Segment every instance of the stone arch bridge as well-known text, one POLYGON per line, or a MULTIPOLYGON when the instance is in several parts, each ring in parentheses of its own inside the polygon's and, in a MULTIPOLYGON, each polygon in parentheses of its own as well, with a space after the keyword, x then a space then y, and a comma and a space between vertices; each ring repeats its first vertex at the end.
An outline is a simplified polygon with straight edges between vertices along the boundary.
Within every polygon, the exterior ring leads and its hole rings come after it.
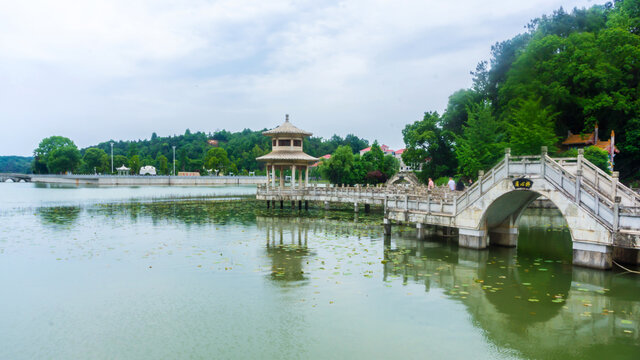
POLYGON ((489 245, 516 246, 518 234, 517 222, 525 208, 537 198, 544 197, 554 203, 564 217, 572 237, 574 265, 605 269, 611 268, 614 259, 624 263, 640 264, 640 195, 619 182, 616 173, 610 176, 585 159, 581 153, 575 158, 550 158, 544 149, 541 155, 533 156, 513 157, 507 148, 504 158, 488 172, 480 175, 478 181, 461 193, 441 190, 429 191, 423 187, 309 187, 299 189, 275 188, 266 185, 258 187, 257 199, 266 200, 275 207, 276 201, 289 201, 301 207, 302 201, 323 201, 327 207, 330 202, 353 202, 355 211, 364 203, 366 211, 371 204, 384 205, 385 213, 384 223, 385 233, 390 234, 392 221, 417 224, 419 238, 423 236, 427 227, 437 227, 448 233, 457 233, 459 246, 483 250, 489 245), (525 184, 515 184, 516 179, 525 179, 525 184))
POLYGON ((0 182, 7 182, 5 181, 11 180, 14 182, 31 182, 31 176, 27 174, 9 173, 0 173, 0 182))

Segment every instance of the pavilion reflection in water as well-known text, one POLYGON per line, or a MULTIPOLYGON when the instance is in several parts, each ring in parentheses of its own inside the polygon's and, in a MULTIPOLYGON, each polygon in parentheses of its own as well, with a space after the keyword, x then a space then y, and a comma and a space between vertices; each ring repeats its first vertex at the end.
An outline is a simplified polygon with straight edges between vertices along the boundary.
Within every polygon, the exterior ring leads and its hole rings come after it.
POLYGON ((271 260, 271 271, 270 276, 274 281, 291 282, 296 282, 308 280, 304 273, 303 262, 310 254, 307 244, 309 227, 307 222, 295 221, 298 219, 292 218, 278 218, 258 217, 256 221, 259 229, 265 231, 266 235, 266 249, 267 255, 271 260))

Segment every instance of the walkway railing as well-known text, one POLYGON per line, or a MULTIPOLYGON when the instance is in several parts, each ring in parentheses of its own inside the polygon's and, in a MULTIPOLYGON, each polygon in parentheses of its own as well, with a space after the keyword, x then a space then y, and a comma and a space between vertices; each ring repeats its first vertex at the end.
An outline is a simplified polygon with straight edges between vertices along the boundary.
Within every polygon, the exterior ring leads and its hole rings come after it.
POLYGON ((504 158, 485 174, 481 172, 477 181, 461 194, 450 191, 444 186, 431 191, 423 187, 404 187, 400 186, 382 187, 333 187, 281 188, 264 185, 258 187, 258 194, 284 197, 299 196, 310 200, 321 198, 347 202, 358 202, 364 199, 384 201, 386 210, 404 212, 418 212, 443 216, 456 216, 480 199, 485 193, 504 180, 519 177, 528 177, 535 181, 544 180, 590 214, 598 221, 611 230, 628 229, 640 231, 640 195, 619 182, 615 172, 612 177, 584 158, 581 150, 577 158, 550 158, 543 147, 542 155, 530 156, 511 156, 509 149, 506 149, 504 158))

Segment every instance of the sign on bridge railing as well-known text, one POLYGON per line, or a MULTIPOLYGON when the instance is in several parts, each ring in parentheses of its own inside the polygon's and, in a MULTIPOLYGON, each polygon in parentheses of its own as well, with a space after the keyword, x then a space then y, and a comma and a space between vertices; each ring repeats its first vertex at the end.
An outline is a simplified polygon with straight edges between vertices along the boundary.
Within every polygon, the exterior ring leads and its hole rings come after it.
POLYGON ((513 180, 513 184, 515 189, 530 189, 533 184, 533 181, 527 178, 520 178, 513 180))

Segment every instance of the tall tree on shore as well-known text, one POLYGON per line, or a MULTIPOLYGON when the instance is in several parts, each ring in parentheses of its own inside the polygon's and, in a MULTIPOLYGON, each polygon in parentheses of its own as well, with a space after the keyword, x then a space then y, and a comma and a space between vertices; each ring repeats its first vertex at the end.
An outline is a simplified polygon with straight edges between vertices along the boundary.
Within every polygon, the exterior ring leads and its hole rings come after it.
POLYGON ((95 171, 101 173, 108 172, 110 169, 109 157, 104 150, 96 148, 90 148, 85 151, 83 158, 83 172, 88 173, 92 173, 95 171))
POLYGON ((328 179, 332 183, 337 184, 350 183, 350 175, 354 161, 354 156, 351 147, 347 145, 342 145, 337 148, 332 157, 322 163, 320 170, 324 178, 328 179))
POLYGON ((47 173, 51 172, 47 165, 50 155, 54 150, 62 148, 66 146, 70 146, 75 147, 73 141, 68 138, 61 136, 51 136, 46 138, 45 138, 40 142, 38 147, 34 151, 34 159, 32 167, 33 172, 38 174, 47 173))
POLYGON ((436 177, 452 175, 456 168, 456 159, 453 151, 452 140, 452 133, 442 129, 440 115, 436 112, 426 112, 422 120, 406 125, 402 133, 407 148, 402 155, 403 162, 417 170, 421 165, 423 170, 417 174, 423 181, 429 177, 436 177))
POLYGON ((73 144, 63 146, 55 149, 47 156, 47 167, 50 173, 57 173, 74 172, 79 166, 81 162, 81 154, 77 147, 73 144))
POLYGON ((531 99, 517 101, 511 113, 510 119, 507 123, 507 131, 509 135, 509 145, 515 155, 528 155, 539 154, 542 146, 546 146, 552 152, 558 150, 555 146, 558 140, 554 130, 555 119, 559 115, 553 112, 551 106, 543 107, 541 104, 542 99, 540 98, 535 100, 531 99))
POLYGON ((499 123, 492 114, 490 105, 486 102, 467 110, 469 111, 467 124, 463 126, 463 135, 456 138, 456 155, 459 165, 458 172, 470 178, 475 178, 479 170, 485 170, 493 166, 498 159, 502 156, 502 151, 506 145, 503 140, 504 135, 500 128, 499 123))

